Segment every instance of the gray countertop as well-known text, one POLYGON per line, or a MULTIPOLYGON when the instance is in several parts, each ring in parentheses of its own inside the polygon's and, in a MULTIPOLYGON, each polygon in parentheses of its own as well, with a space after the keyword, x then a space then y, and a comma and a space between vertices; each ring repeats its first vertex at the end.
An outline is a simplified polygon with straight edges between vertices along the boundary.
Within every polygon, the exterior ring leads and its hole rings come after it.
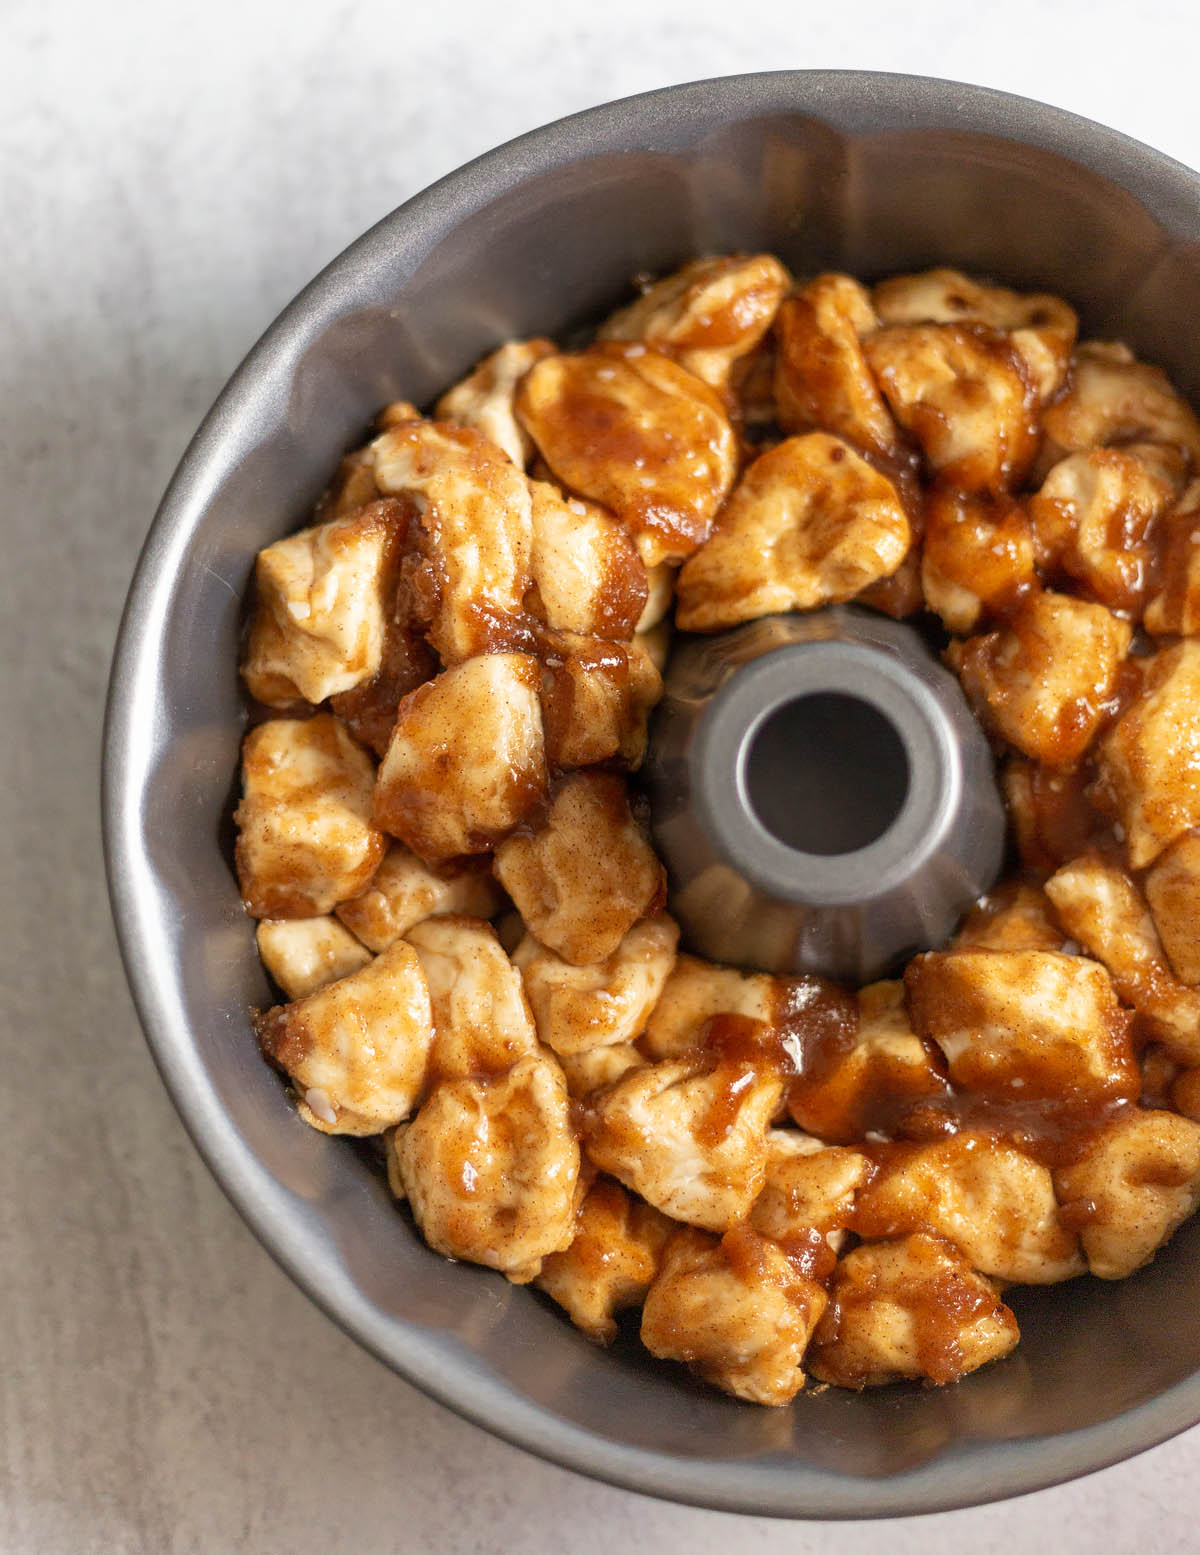
POLYGON ((6 1121, 2 1131, 0 1549, 7 1555, 121 1555, 125 1552, 597 1551, 610 1550, 937 1552, 1195 1550, 1200 1544, 1200 1430, 1082 1482, 996 1507, 890 1524, 787 1525, 663 1505, 583 1480, 489 1438, 415 1392, 344 1338, 273 1265, 222 1198, 178 1124, 146 1053, 118 963, 103 886, 97 824, 98 739, 108 660, 124 589, 158 496, 189 435, 232 367, 277 310, 332 254, 407 195, 478 150, 568 110, 672 80, 781 65, 861 65, 959 76, 1027 92, 1091 114, 1200 164, 1193 72, 1200 30, 1192 4, 1010 0, 1006 7, 857 5, 810 16, 793 3, 537 3, 518 6, 281 5, 215 0, 193 7, 8 2, 0 67, 4 313, 0 445, 3 473, 4 780, 0 787, 9 881, 1 938, 6 1121))

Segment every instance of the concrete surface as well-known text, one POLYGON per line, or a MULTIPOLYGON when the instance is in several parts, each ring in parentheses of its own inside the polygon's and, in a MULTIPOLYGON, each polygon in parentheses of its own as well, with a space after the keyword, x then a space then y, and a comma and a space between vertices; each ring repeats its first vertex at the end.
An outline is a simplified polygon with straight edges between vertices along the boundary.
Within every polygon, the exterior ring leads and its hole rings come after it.
POLYGON ((885 1525, 786 1525, 662 1505, 582 1480, 502 1445, 426 1400, 344 1339, 279 1273, 224 1202, 178 1125, 145 1052, 116 958, 102 879, 97 826, 97 748, 107 664, 124 589, 158 496, 190 433, 232 367, 271 317, 328 257, 403 198, 474 152, 559 113, 656 84, 753 67, 856 65, 924 71, 1023 90, 1107 120, 1196 164, 1200 159, 1193 72, 1200 27, 1191 4, 1011 0, 1005 7, 856 5, 809 12, 795 3, 575 3, 286 6, 215 0, 202 7, 8 2, 0 51, 0 309, 4 760, 1 788, 8 885, 1 936, 5 1121, 0 1133, 0 1393, 0 1549, 7 1555, 181 1555, 185 1552, 628 1551, 950 1552, 1178 1552, 1200 1548, 1200 1431, 1080 1483, 993 1508, 885 1525))

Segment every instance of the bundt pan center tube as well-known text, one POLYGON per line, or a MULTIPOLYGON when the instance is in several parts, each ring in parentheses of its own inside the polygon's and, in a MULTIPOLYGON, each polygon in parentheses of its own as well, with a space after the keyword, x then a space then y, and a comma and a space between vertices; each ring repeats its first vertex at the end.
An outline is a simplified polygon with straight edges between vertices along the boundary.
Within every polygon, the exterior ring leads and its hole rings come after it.
POLYGON ((938 664, 915 629, 860 609, 836 607, 811 614, 765 618, 710 639, 691 639, 674 651, 653 726, 645 776, 657 846, 669 869, 672 908, 690 948, 709 958, 775 972, 815 973, 859 984, 876 979, 919 950, 943 944, 971 903, 993 884, 1003 858, 1005 821, 986 740, 953 677, 938 664))
MULTIPOLYGON (((717 1394, 623 1342, 602 1353, 529 1292, 431 1252, 403 1222, 368 1156, 303 1126, 278 1077, 261 1060, 248 1014, 272 998, 231 868, 230 785, 246 723, 236 674, 242 609, 257 550, 294 531, 384 402, 401 397, 425 406, 506 338, 567 335, 618 305, 636 273, 663 274, 697 254, 773 251, 798 275, 833 267, 867 278, 943 264, 1070 299, 1092 338, 1120 339, 1200 399, 1200 177, 1165 156, 1098 125, 1025 99, 944 81, 858 72, 784 72, 695 83, 601 107, 500 147, 408 202, 340 257, 290 305, 239 369, 193 441, 160 508, 132 585, 113 669, 105 747, 105 837, 115 917, 137 1007, 166 1084, 205 1160, 265 1245, 337 1323, 408 1379, 486 1428, 562 1464, 647 1493, 752 1514, 853 1518, 936 1511, 1029 1491, 1124 1458, 1200 1420, 1200 1221, 1187 1224, 1149 1267, 1116 1286, 1092 1279, 1013 1293, 1023 1341, 1010 1357, 945 1389, 806 1392, 785 1410, 755 1409, 717 1394)), ((784 823, 749 776, 766 831, 784 823)))

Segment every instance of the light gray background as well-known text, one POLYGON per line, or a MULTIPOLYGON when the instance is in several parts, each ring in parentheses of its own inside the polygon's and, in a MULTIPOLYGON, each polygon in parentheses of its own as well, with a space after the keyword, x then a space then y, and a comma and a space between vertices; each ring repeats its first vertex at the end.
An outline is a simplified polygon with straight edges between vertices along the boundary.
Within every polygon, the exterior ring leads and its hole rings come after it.
POLYGON ((861 66, 932 73, 1016 89, 1095 116, 1200 165, 1194 77, 1200 30, 1193 1, 1017 0, 993 8, 949 0, 923 6, 718 0, 573 0, 304 6, 220 0, 184 6, 0 2, 0 453, 4 844, 9 860, 0 933, 4 1118, 0 1131, 0 1388, 0 1548, 5 1555, 173 1552, 596 1551, 941 1552, 1179 1552, 1200 1549, 1200 1430, 1089 1480, 998 1507, 889 1524, 790 1525, 678 1508, 595 1485, 502 1445, 428 1401, 345 1340, 273 1266, 222 1198, 178 1126, 144 1049, 115 954, 101 872, 97 820, 97 748, 108 659, 124 589, 158 497, 188 437, 231 369, 273 315, 324 262, 395 204, 465 158, 537 123, 617 95, 708 74, 785 66, 861 66))

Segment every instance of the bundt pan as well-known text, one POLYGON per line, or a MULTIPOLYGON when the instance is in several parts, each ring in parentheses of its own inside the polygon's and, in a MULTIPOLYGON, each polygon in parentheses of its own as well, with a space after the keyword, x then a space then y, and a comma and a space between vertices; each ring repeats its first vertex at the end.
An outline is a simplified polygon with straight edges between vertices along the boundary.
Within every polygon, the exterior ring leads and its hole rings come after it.
POLYGON ((489 153, 402 206, 343 254, 289 306, 241 366, 197 434, 165 496, 133 581, 113 668, 105 747, 104 822, 113 905, 132 989, 158 1066, 194 1140, 227 1193, 280 1263, 339 1324, 395 1370, 468 1418, 556 1462, 640 1491, 710 1507, 789 1516, 860 1518, 946 1509, 1028 1491, 1123 1459, 1200 1420, 1200 1224, 1188 1224, 1147 1270, 1114 1285, 1090 1279, 1011 1294, 1024 1337, 1013 1356, 945 1389, 826 1390, 779 1411, 738 1404, 621 1340, 610 1352, 594 1348, 541 1296, 428 1251, 397 1209, 365 1151, 307 1129, 256 1048, 248 1012, 271 997, 231 869, 229 812, 243 719, 236 669, 240 612, 256 550, 302 523, 339 457, 391 397, 426 403, 505 337, 574 331, 619 301, 636 272, 661 272, 704 252, 771 249, 797 273, 834 266, 867 278, 941 262, 1065 296, 1080 308, 1086 332, 1122 338, 1200 401, 1200 176, 1115 132, 1031 101, 942 81, 863 73, 796 72, 737 77, 675 87, 573 116, 489 153))

